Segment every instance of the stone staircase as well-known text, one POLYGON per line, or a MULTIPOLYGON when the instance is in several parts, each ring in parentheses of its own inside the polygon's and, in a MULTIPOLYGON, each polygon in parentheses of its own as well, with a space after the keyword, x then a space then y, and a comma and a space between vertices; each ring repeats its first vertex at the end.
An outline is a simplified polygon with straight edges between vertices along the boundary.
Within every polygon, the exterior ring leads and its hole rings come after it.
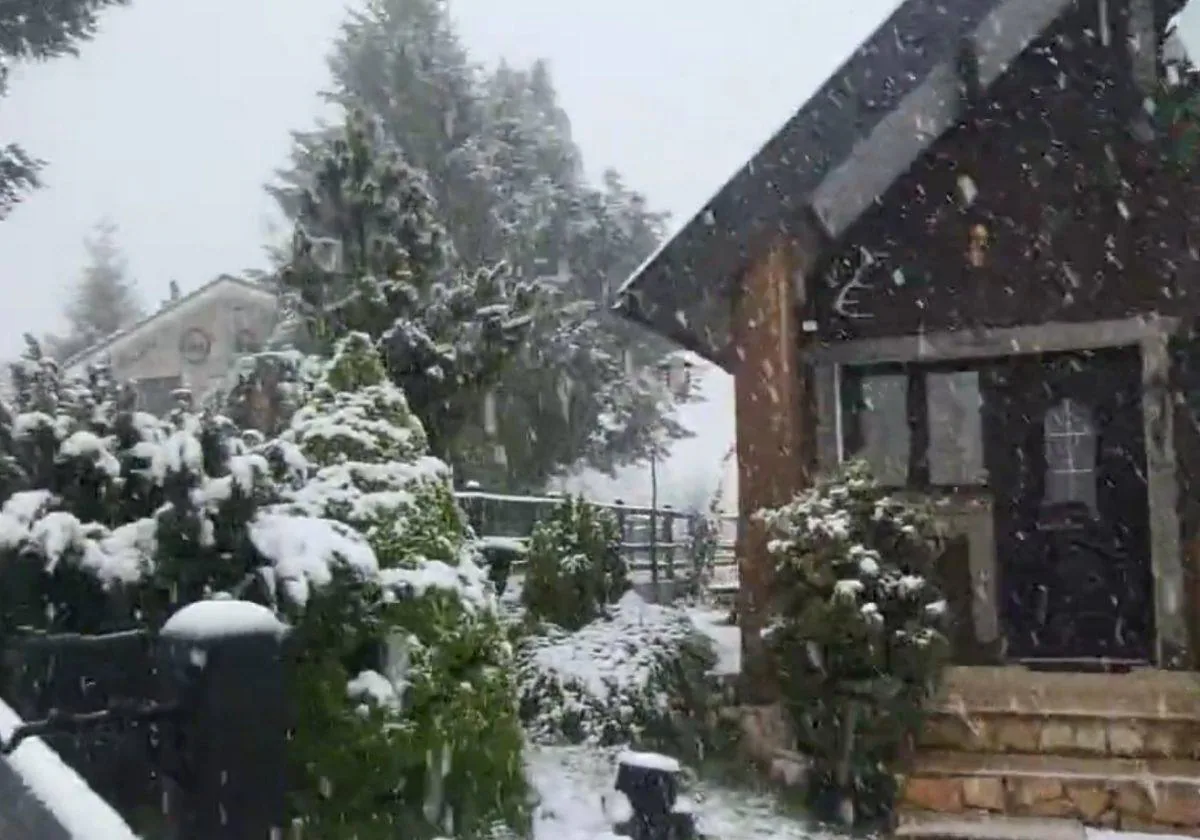
POLYGON ((1020 667, 951 667, 901 787, 900 822, 895 836, 919 840, 997 840, 1083 838, 1085 826, 1200 837, 1200 674, 1142 669, 1120 674, 1034 672, 1020 667))

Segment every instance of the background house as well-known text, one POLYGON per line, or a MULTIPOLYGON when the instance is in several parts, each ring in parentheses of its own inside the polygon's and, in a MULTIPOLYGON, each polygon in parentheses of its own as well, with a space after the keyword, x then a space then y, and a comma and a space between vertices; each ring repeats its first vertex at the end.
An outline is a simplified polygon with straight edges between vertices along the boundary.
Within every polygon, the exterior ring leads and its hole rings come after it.
POLYGON ((161 414, 174 406, 172 391, 185 387, 199 397, 224 379, 238 356, 261 349, 275 325, 278 314, 277 296, 262 286, 229 276, 222 276, 192 292, 169 301, 154 314, 66 361, 63 368, 70 374, 82 374, 89 364, 106 359, 118 380, 135 383, 142 410, 161 414))

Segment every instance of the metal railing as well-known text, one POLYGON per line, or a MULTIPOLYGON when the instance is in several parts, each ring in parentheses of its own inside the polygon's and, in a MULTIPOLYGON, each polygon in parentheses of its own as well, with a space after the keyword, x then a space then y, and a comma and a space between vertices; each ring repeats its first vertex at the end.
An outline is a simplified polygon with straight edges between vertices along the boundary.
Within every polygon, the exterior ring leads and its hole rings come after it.
MULTIPOLYGON (((738 517, 730 515, 712 516, 676 510, 667 505, 657 508, 627 504, 618 500, 612 503, 593 503, 596 507, 610 511, 618 524, 622 552, 635 583, 644 582, 656 585, 664 581, 688 581, 702 571, 710 575, 709 588, 720 590, 736 589, 736 563, 733 555, 738 517), (702 556, 706 543, 711 554, 708 558, 702 556), (703 528, 715 529, 715 533, 705 534, 703 528)), ((560 495, 527 496, 493 493, 472 487, 455 492, 477 535, 485 539, 505 538, 527 542, 537 523, 548 517, 566 498, 560 495)))

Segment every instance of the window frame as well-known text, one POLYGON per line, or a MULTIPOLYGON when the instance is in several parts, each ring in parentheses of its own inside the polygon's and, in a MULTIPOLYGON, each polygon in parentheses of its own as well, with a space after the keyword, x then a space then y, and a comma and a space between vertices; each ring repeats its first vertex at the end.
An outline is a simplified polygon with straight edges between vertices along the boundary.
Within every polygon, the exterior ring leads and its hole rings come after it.
POLYGON ((855 458, 865 443, 860 419, 863 413, 863 381, 872 377, 902 374, 906 379, 906 416, 909 434, 907 478, 904 484, 885 484, 888 488, 922 491, 957 492, 986 490, 990 484, 985 455, 981 481, 971 483, 935 483, 932 479, 930 464, 930 448, 932 441, 928 400, 927 374, 970 373, 976 375, 980 397, 980 452, 985 453, 986 435, 983 421, 987 366, 957 362, 882 362, 861 364, 842 364, 838 366, 838 452, 843 461, 855 458))

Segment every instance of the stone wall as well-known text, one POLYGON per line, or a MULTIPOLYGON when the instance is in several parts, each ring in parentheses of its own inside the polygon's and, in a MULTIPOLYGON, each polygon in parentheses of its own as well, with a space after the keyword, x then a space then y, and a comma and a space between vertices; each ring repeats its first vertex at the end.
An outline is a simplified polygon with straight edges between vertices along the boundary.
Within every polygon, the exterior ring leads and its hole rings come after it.
POLYGON ((923 732, 915 759, 901 780, 901 814, 989 815, 1025 818, 1061 818, 1089 825, 1137 831, 1165 831, 1200 838, 1200 674, 1146 670, 1123 674, 1047 674, 1012 668, 952 668, 923 732))

